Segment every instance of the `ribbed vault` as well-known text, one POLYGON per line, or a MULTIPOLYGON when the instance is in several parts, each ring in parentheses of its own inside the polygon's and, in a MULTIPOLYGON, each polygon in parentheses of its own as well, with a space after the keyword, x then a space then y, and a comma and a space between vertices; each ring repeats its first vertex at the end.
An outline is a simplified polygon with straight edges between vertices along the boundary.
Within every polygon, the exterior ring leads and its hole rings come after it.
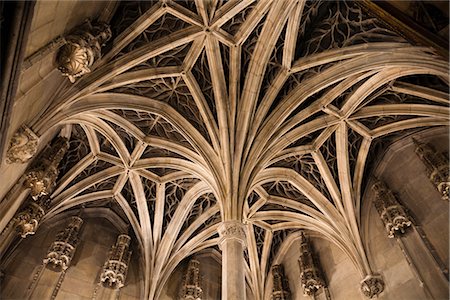
POLYGON ((292 230, 304 229, 319 233, 335 244, 349 256, 362 276, 372 273, 360 236, 362 193, 371 164, 378 154, 377 142, 395 139, 419 128, 448 125, 448 84, 440 78, 448 78, 447 64, 430 49, 411 45, 381 23, 364 12, 356 3, 340 1, 167 1, 123 2, 112 21, 113 38, 94 70, 57 95, 50 106, 31 127, 41 136, 56 126, 64 126, 71 131, 70 148, 63 163, 48 217, 78 206, 108 206, 129 222, 139 242, 146 274, 145 290, 148 297, 157 299, 165 282, 181 260, 202 249, 215 246, 218 242, 217 225, 222 220, 239 220, 247 224, 247 283, 256 300, 263 298, 267 274, 280 246, 292 230))

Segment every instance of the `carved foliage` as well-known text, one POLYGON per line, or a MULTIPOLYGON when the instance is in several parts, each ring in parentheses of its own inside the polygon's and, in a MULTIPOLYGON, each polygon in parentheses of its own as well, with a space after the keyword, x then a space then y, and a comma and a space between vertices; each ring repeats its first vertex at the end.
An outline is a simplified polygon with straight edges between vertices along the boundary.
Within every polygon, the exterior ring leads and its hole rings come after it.
POLYGON ((246 234, 244 226, 242 223, 235 221, 225 221, 223 222, 222 222, 218 229, 218 231, 220 238, 219 245, 222 245, 221 244, 229 239, 235 239, 239 241, 245 245, 246 238, 246 234))

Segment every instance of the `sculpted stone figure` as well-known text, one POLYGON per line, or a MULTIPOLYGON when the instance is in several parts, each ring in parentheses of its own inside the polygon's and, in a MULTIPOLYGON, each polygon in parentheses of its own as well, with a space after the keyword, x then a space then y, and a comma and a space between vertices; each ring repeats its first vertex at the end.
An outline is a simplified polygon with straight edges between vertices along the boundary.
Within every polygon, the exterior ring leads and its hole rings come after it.
POLYGON ((37 151, 39 138, 31 129, 23 125, 12 137, 6 155, 6 161, 8 164, 17 163, 25 163, 31 159, 35 155, 37 151))

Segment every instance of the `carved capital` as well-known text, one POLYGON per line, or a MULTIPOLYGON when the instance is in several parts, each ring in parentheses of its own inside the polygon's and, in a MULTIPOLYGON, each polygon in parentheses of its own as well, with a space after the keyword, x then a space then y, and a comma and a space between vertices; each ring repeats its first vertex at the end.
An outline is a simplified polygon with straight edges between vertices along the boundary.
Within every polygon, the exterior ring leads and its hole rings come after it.
POLYGON ((38 146, 39 139, 37 135, 29 128, 23 125, 19 130, 16 131, 11 139, 6 155, 6 161, 8 164, 17 163, 26 163, 36 154, 38 146))
POLYGON ((223 221, 218 228, 218 232, 220 237, 219 244, 220 247, 225 241, 232 239, 239 241, 245 248, 246 244, 246 240, 245 225, 240 222, 236 221, 223 221))
POLYGON ((382 276, 376 275, 367 275, 361 282, 361 290, 364 295, 369 298, 377 297, 379 294, 383 292, 384 288, 384 282, 381 277, 382 276))

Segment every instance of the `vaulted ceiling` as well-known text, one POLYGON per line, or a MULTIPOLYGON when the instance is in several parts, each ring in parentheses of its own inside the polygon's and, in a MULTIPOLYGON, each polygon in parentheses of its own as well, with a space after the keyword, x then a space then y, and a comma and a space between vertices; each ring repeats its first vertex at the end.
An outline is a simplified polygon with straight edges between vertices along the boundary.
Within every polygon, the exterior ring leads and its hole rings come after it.
POLYGON ((143 255, 146 277, 146 292, 150 297, 158 295, 172 271, 182 259, 202 249, 216 246, 218 241, 217 227, 220 220, 241 220, 247 224, 247 282, 256 299, 262 298, 268 269, 277 258, 279 246, 292 230, 302 228, 322 235, 344 251, 363 275, 371 272, 360 235, 362 197, 372 165, 390 142, 414 131, 433 126, 448 125, 448 64, 430 48, 413 46, 353 2, 309 1, 168 1, 122 2, 111 22, 113 36, 93 71, 57 93, 49 107, 31 127, 41 136, 57 125, 70 133, 70 148, 61 165, 60 176, 47 217, 78 207, 109 207, 131 225, 143 255))

